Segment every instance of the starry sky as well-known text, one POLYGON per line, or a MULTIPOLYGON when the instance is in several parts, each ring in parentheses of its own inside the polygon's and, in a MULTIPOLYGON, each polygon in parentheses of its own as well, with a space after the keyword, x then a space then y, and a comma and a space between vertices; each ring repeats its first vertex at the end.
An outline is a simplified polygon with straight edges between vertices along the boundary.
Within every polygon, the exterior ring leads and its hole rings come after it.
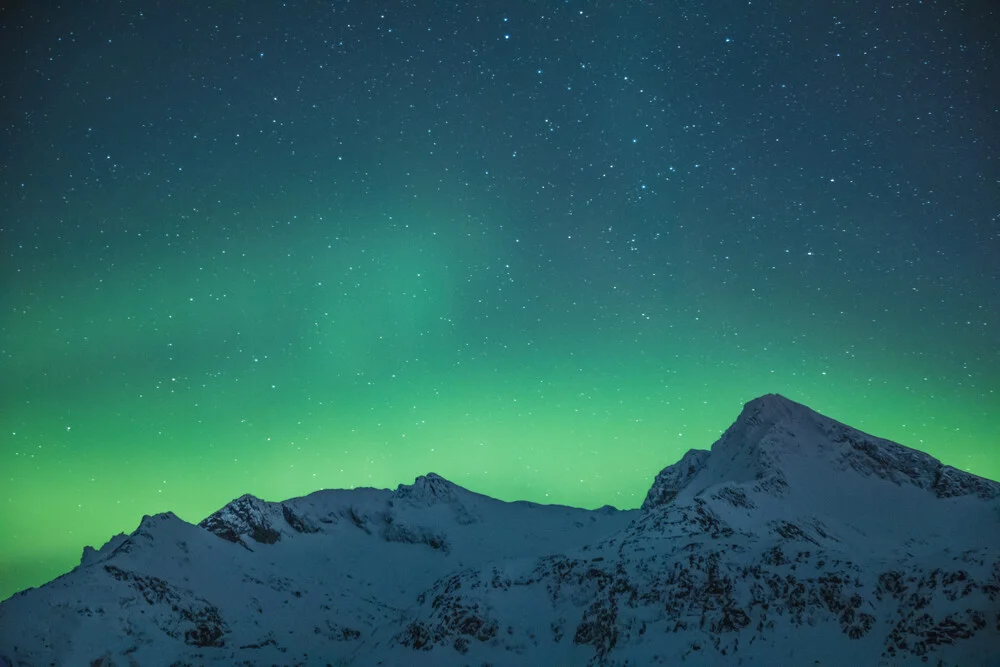
POLYGON ((959 468, 1000 480, 1000 129, 998 15, 991 2, 586 1, 479 3, 434 0, 183 3, 122 1, 97 3, 13 3, 0 10, 0 259, 0 598, 70 569, 85 546, 134 529, 142 515, 169 510, 194 523, 243 492, 278 500, 324 488, 398 485, 430 471, 497 498, 636 508, 657 472, 691 448, 707 448, 753 397, 776 391, 858 428, 923 450, 959 468))

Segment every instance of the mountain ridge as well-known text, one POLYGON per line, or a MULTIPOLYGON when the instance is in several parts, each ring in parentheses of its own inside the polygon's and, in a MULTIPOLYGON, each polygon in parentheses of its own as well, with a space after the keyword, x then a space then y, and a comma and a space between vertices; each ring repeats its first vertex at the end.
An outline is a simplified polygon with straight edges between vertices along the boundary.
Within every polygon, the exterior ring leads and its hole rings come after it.
POLYGON ((1000 484, 945 466, 929 455, 861 432, 777 394, 749 401, 731 427, 707 450, 692 450, 657 474, 640 510, 587 509, 490 499, 431 472, 395 489, 326 490, 277 502, 241 495, 194 526, 169 513, 144 517, 133 534, 115 536, 99 549, 85 548, 79 567, 38 589, 27 590, 0 604, 0 664, 145 664, 169 658, 172 664, 548 664, 631 665, 692 661, 696 664, 758 664, 769 661, 835 663, 969 665, 1000 659, 1000 484), (39 635, 36 623, 54 631, 39 635))

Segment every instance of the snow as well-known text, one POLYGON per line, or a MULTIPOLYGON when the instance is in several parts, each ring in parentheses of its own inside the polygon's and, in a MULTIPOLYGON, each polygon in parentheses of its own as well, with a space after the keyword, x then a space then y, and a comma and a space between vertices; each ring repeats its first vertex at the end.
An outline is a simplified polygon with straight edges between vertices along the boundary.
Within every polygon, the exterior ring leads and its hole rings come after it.
POLYGON ((862 433, 775 394, 751 401, 711 450, 693 450, 658 474, 640 511, 595 510, 501 501, 464 489, 431 472, 395 489, 326 490, 277 503, 242 495, 195 527, 168 513, 144 518, 133 534, 115 536, 99 550, 86 548, 78 568, 42 587, 18 594, 0 605, 0 664, 90 664, 99 658, 123 664, 322 664, 503 665, 548 664, 651 665, 686 661, 701 665, 774 664, 998 664, 1000 654, 1000 485, 950 468, 920 452, 862 433))

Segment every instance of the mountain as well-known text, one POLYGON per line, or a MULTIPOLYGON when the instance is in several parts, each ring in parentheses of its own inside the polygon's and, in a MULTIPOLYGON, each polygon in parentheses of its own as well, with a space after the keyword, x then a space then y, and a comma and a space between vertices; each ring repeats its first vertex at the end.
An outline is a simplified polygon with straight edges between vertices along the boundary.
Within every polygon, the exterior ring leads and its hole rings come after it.
POLYGON ((278 503, 243 495, 194 526, 169 513, 144 518, 135 532, 115 537, 98 550, 86 548, 78 568, 41 587, 17 594, 0 606, 0 665, 675 665, 1000 665, 1000 484, 950 468, 926 454, 863 433, 780 396, 770 395, 753 400, 709 451, 693 450, 658 474, 640 510, 586 509, 493 500, 430 473, 396 489, 327 490, 278 503))

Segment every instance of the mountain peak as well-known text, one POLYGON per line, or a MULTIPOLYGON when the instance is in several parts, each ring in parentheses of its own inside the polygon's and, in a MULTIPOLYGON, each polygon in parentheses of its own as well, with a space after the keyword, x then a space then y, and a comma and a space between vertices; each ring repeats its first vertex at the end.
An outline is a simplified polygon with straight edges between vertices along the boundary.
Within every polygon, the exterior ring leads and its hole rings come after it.
POLYGON ((711 451, 691 450, 677 463, 664 469, 659 473, 642 506, 644 510, 671 502, 676 497, 691 498, 714 486, 727 483, 752 484, 757 490, 782 497, 790 484, 807 493, 812 485, 829 481, 845 472, 927 490, 940 498, 973 494, 985 499, 1000 497, 1000 484, 946 466, 930 455, 863 432, 819 413, 806 406, 778 394, 767 394, 746 403, 738 418, 712 446, 711 451))
POLYGON ((280 531, 273 526, 268 503, 261 499, 249 494, 244 494, 203 520, 199 525, 228 541, 240 544, 249 548, 243 537, 252 537, 257 543, 272 544, 280 540, 280 531))
POLYGON ((424 504, 449 503, 453 502, 458 498, 458 494, 466 490, 435 473, 431 472, 427 474, 417 477, 412 485, 399 485, 393 495, 395 498, 406 499, 424 504))
POLYGON ((811 422, 817 419, 829 419, 806 406, 791 400, 779 394, 767 394, 747 402, 744 406, 738 418, 730 428, 751 431, 747 435, 751 437, 759 436, 779 425, 787 427, 795 423, 811 422))
POLYGON ((768 393, 753 399, 747 402, 744 407, 765 410, 782 414, 789 414, 793 411, 803 409, 812 410, 804 405, 796 402, 778 393, 768 393))

